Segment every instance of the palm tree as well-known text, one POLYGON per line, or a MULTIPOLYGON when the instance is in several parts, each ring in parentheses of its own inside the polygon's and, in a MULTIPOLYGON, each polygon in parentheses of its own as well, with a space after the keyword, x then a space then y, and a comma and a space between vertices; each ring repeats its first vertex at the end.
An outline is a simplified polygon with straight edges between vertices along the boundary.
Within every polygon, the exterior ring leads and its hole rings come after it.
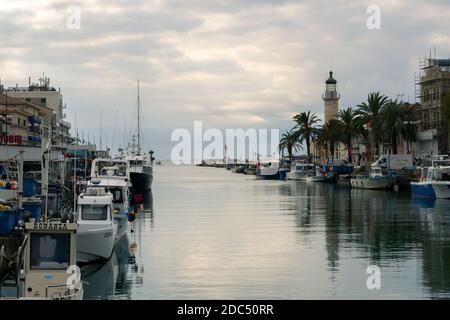
POLYGON ((341 141, 346 145, 348 153, 348 158, 349 162, 352 162, 352 145, 353 139, 358 138, 365 135, 365 131, 360 118, 356 111, 351 108, 348 108, 344 110, 339 110, 337 117, 339 122, 341 141))
POLYGON ((371 151, 370 159, 372 160, 376 150, 378 150, 379 143, 381 139, 382 135, 381 124, 381 117, 380 115, 382 110, 389 101, 387 96, 383 95, 378 92, 373 92, 368 94, 367 102, 363 102, 357 106, 357 112, 363 124, 368 128, 369 132, 370 146, 369 150, 371 151))
POLYGON ((284 150, 286 149, 288 153, 289 159, 292 163, 292 156, 294 151, 299 151, 302 147, 293 130, 289 130, 291 131, 286 131, 282 136, 279 143, 279 150, 282 155, 284 155, 284 150))
POLYGON ((385 140, 391 142, 393 154, 397 154, 397 148, 398 150, 397 142, 400 137, 409 142, 415 141, 416 137, 415 127, 412 122, 413 118, 411 112, 411 110, 407 108, 396 99, 387 103, 382 110, 382 127, 383 133, 385 140))
POLYGON ((323 125, 323 127, 318 131, 317 136, 317 143, 320 145, 325 147, 327 152, 326 156, 328 157, 329 154, 331 154, 331 159, 334 160, 334 153, 336 144, 340 143, 341 137, 341 129, 340 122, 335 119, 331 119, 323 125))
POLYGON ((296 115, 293 118, 296 124, 293 130, 295 130, 295 137, 301 144, 304 140, 306 145, 308 158, 310 158, 310 144, 314 137, 317 132, 317 128, 315 126, 320 120, 315 113, 311 114, 310 110, 307 112, 303 112, 296 115))

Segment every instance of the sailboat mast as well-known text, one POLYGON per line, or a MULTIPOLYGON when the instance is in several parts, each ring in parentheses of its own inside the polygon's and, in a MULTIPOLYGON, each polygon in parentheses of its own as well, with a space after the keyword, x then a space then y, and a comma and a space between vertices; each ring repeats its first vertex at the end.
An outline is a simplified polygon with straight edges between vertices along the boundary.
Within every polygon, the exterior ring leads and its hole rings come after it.
POLYGON ((140 97, 139 82, 139 78, 137 81, 137 119, 138 131, 137 135, 138 141, 138 154, 142 153, 141 152, 140 137, 140 97))

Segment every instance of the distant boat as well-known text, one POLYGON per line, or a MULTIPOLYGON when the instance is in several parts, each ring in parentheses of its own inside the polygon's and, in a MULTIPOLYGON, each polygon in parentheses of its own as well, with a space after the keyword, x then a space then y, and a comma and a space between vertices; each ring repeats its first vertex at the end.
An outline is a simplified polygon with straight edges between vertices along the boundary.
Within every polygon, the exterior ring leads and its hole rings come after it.
POLYGON ((242 164, 236 164, 236 165, 232 167, 231 172, 236 173, 245 173, 245 166, 242 164))
POLYGON ((322 172, 324 171, 319 168, 321 167, 316 166, 315 169, 315 175, 310 176, 306 177, 306 182, 327 182, 329 179, 325 172, 322 172))
POLYGON ((315 176, 315 166, 314 164, 304 163, 293 163, 290 171, 287 175, 287 178, 291 180, 300 180, 305 181, 309 177, 315 176))
POLYGON ((256 175, 256 164, 251 163, 251 164, 246 165, 244 171, 245 174, 248 175, 256 175))
POLYGON ((285 180, 286 178, 286 171, 282 166, 279 160, 269 160, 261 162, 260 161, 257 165, 256 170, 256 176, 263 179, 280 180, 285 180))
POLYGON ((354 170, 354 165, 349 162, 346 160, 335 160, 333 161, 328 163, 324 166, 328 172, 330 172, 334 174, 335 175, 340 175, 351 174, 354 170))
POLYGON ((394 183, 394 179, 392 177, 383 175, 381 167, 372 167, 369 176, 359 176, 350 179, 350 183, 352 188, 361 189, 388 189, 392 187, 394 183))
POLYGON ((88 187, 102 187, 109 191, 113 195, 114 218, 117 223, 117 232, 115 236, 116 241, 125 235, 128 222, 128 214, 130 207, 130 194, 129 189, 131 188, 130 177, 130 165, 126 160, 120 159, 106 159, 98 158, 93 161, 91 171, 91 179, 87 184, 88 187))
POLYGON ((140 100, 139 81, 138 79, 137 98, 137 144, 133 134, 131 145, 128 145, 125 156, 121 157, 130 163, 130 176, 132 187, 132 193, 136 194, 138 193, 142 193, 151 189, 153 178, 153 153, 151 150, 147 156, 147 154, 143 154, 141 150, 140 115, 140 100))

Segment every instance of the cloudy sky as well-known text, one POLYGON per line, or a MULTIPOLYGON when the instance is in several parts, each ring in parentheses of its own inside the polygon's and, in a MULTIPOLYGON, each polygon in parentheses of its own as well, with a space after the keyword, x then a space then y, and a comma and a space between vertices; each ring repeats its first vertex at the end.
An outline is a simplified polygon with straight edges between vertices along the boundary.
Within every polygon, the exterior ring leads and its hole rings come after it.
POLYGON ((323 104, 320 97, 329 70, 333 70, 342 96, 340 107, 354 106, 366 98, 368 92, 378 90, 394 98, 399 94, 414 102, 414 73, 418 71, 418 60, 436 48, 438 57, 450 57, 450 3, 446 0, 372 0, 366 1, 344 0, 178 0, 100 0, 70 1, 0 0, 0 76, 5 86, 27 85, 29 76, 36 81, 44 71, 55 87, 61 87, 67 106, 68 121, 74 122, 75 111, 80 134, 99 137, 99 119, 102 114, 103 142, 118 148, 129 134, 136 106, 136 79, 140 77, 142 102, 145 122, 143 130, 145 147, 155 149, 163 158, 167 158, 174 143, 169 140, 174 128, 193 129, 193 120, 203 120, 204 127, 227 128, 290 128, 292 115, 309 109, 322 116, 323 104), (365 24, 369 16, 366 12, 369 5, 377 5, 381 10, 381 30, 369 30, 365 24), (74 5, 81 9, 80 29, 71 29, 66 26, 71 14, 68 8, 74 5))

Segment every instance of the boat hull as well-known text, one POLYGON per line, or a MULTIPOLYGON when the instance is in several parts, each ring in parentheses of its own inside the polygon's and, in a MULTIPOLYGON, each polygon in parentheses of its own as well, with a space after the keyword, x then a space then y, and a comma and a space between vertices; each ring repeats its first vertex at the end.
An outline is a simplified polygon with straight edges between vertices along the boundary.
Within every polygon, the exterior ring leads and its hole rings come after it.
POLYGON ((114 218, 116 226, 115 225, 116 231, 115 240, 116 242, 120 240, 126 233, 127 230, 128 218, 127 214, 123 212, 124 213, 121 213, 115 214, 114 218))
POLYGON ((432 200, 437 198, 436 197, 432 184, 427 182, 412 182, 410 183, 411 193, 412 197, 422 199, 428 199, 432 200))
POLYGON ((291 180, 295 180, 306 181, 306 180, 308 177, 309 176, 303 173, 295 172, 289 172, 287 175, 287 179, 291 180))
POLYGON ((132 186, 131 187, 131 191, 133 194, 137 194, 142 193, 151 189, 151 188, 153 177, 151 174, 130 172, 130 178, 132 186))
POLYGON ((306 178, 306 182, 327 182, 328 180, 329 179, 325 176, 311 176, 306 178))
POLYGON ((115 238, 112 225, 108 227, 104 228, 98 228, 92 229, 85 225, 80 225, 77 234, 77 261, 80 263, 88 263, 103 259, 109 259, 112 254, 114 246, 115 238))
POLYGON ((432 186, 436 199, 450 199, 450 182, 446 181, 441 181, 437 182, 433 182, 432 185, 432 186))
POLYGON ((277 173, 268 175, 264 174, 261 174, 257 169, 256 175, 258 178, 266 180, 285 180, 286 178, 286 172, 284 171, 278 171, 277 173))
POLYGON ((361 189, 366 189, 377 190, 387 189, 391 188, 394 183, 394 181, 390 179, 378 179, 362 178, 359 178, 355 179, 350 179, 350 183, 352 188, 361 189))
POLYGON ((245 173, 245 167, 243 166, 236 166, 232 168, 231 171, 233 173, 245 173))

